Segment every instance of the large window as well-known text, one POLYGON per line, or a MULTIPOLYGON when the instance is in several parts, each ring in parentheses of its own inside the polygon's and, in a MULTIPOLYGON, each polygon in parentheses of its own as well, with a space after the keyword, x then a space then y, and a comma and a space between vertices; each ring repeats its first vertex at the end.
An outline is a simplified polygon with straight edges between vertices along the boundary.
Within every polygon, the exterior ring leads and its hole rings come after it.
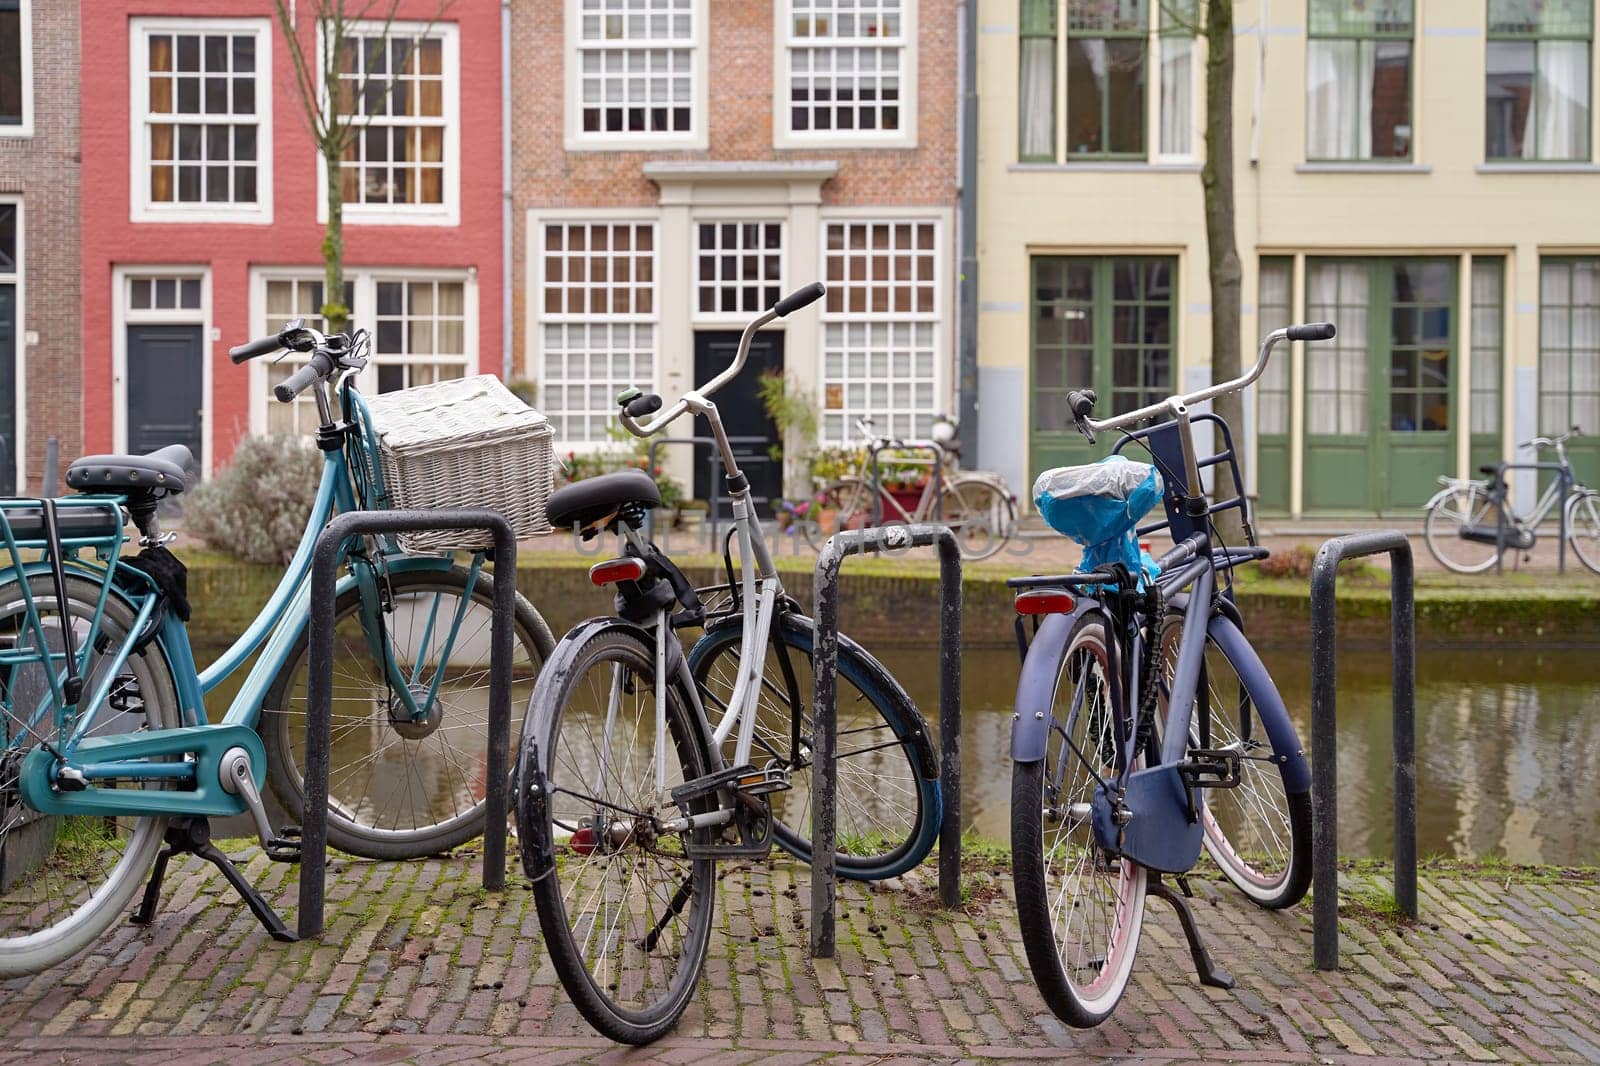
POLYGON ((1411 94, 1414 23, 1413 0, 1372 0, 1358 5, 1347 0, 1311 0, 1307 52, 1308 158, 1315 161, 1407 160, 1411 157, 1413 135, 1411 94))
POLYGON ((576 0, 567 6, 575 22, 568 26, 573 48, 569 78, 568 140, 575 146, 612 147, 688 143, 704 137, 701 118, 704 72, 696 68, 704 61, 698 50, 703 7, 699 0, 576 0))
POLYGON ((1066 160, 1141 160, 1152 158, 1189 159, 1195 152, 1194 122, 1196 65, 1194 45, 1195 9, 1192 0, 1020 0, 1019 159, 1026 162, 1059 162, 1058 131, 1064 138, 1066 160), (1064 30, 1065 79, 1056 76, 1064 30))
POLYGON ((1541 262, 1540 375, 1539 433, 1556 436, 1576 425, 1589 434, 1600 428, 1600 258, 1547 258, 1541 262))
POLYGON ((134 218, 148 220, 173 218, 270 221, 270 29, 266 20, 194 20, 179 22, 141 20, 136 23, 132 98, 139 121, 135 137, 134 218))
POLYGON ((828 288, 823 310, 823 439, 835 444, 853 439, 855 419, 870 417, 876 433, 900 437, 928 437, 938 409, 940 312, 938 226, 929 220, 851 220, 828 221, 824 228, 825 277, 828 288))
POLYGON ((862 141, 898 142, 908 140, 910 111, 914 99, 911 81, 910 19, 914 5, 901 0, 788 0, 786 31, 787 84, 778 109, 787 119, 786 138, 799 142, 837 141, 856 144, 862 141))
POLYGON ((28 133, 31 123, 31 47, 28 0, 0 0, 0 136, 28 133))
POLYGON ((1594 0, 1489 0, 1486 60, 1486 157, 1491 160, 1574 161, 1590 158, 1591 64, 1594 0))
POLYGON ((337 104, 340 114, 351 118, 356 130, 341 159, 340 178, 343 203, 353 219, 376 218, 453 221, 459 201, 459 71, 456 30, 453 25, 417 26, 395 23, 347 38, 337 62, 337 104))
MULTIPOLYGON (((351 310, 350 327, 367 329, 373 338, 369 362, 358 382, 366 392, 381 393, 465 376, 475 364, 476 324, 469 283, 460 273, 427 275, 355 270, 347 272, 344 298, 351 310)), ((323 329, 324 280, 314 273, 268 275, 261 280, 264 317, 259 328, 262 334, 280 330, 289 321, 299 317, 315 328, 323 329)), ((313 394, 308 390, 288 405, 271 398, 271 388, 303 365, 303 359, 292 354, 266 365, 267 387, 261 391, 267 432, 313 434, 319 422, 313 394)))
POLYGON ((605 442, 616 415, 615 396, 626 387, 654 388, 656 363, 656 228, 652 222, 547 222, 536 229, 541 263, 541 291, 537 298, 542 372, 540 378, 542 408, 552 423, 557 439, 571 445, 605 442))

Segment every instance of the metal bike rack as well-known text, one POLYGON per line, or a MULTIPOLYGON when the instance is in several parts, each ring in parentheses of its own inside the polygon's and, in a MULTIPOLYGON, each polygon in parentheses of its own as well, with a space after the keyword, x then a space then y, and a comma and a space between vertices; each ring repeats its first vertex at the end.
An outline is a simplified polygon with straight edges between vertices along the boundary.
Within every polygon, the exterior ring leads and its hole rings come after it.
MULTIPOLYGON (((1535 471, 1544 470, 1554 471, 1558 480, 1562 483, 1556 506, 1558 526, 1558 573, 1564 574, 1567 536, 1566 511, 1574 483, 1574 479, 1569 467, 1560 463, 1546 462, 1526 463, 1499 463, 1497 477, 1508 494, 1509 488, 1505 476, 1508 471, 1521 470, 1535 471)), ((1509 531, 1507 511, 1509 500, 1507 495, 1497 509, 1497 536, 1496 575, 1502 574, 1507 535, 1509 531)), ((1537 537, 1537 529, 1530 525, 1529 531, 1537 537)))
POLYGON ((815 564, 813 588, 815 608, 814 699, 816 727, 813 756, 812 862, 810 956, 831 957, 835 954, 837 754, 836 690, 838 643, 838 576, 844 558, 870 550, 898 550, 935 545, 939 546, 941 599, 940 618, 940 784, 943 806, 939 848, 939 890, 942 903, 950 909, 960 906, 961 808, 961 723, 960 652, 962 601, 960 549, 953 533, 947 526, 924 523, 835 533, 824 545, 815 564))
POLYGON ((1393 671, 1394 839, 1394 891, 1397 908, 1412 920, 1418 917, 1416 812, 1414 571, 1410 543, 1400 530, 1383 530, 1334 538, 1324 543, 1316 555, 1311 586, 1313 883, 1314 962, 1318 970, 1338 969, 1337 799, 1336 662, 1335 586, 1338 566, 1343 560, 1388 553, 1391 565, 1391 616, 1393 671))
POLYGON ((298 935, 302 939, 319 935, 323 929, 327 834, 328 772, 331 724, 333 631, 335 619, 337 570, 344 545, 353 537, 437 530, 484 530, 494 534, 494 555, 485 823, 482 883, 487 890, 504 888, 510 715, 510 677, 515 606, 516 538, 507 519, 499 512, 483 509, 349 511, 332 519, 315 544, 311 583, 304 803, 299 889, 298 935))

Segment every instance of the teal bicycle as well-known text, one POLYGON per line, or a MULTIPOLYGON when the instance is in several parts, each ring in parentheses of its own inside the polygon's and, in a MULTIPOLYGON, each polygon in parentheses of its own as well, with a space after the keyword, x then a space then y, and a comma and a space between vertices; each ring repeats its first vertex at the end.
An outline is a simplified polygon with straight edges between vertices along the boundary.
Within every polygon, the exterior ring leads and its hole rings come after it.
MULTIPOLYGON (((301 813, 309 571, 314 542, 334 513, 388 503, 370 411, 353 383, 369 353, 366 333, 325 335, 296 320, 276 335, 232 349, 235 363, 285 349, 307 356, 306 364, 274 389, 282 403, 314 389, 325 465, 299 549, 260 614, 212 666, 198 671, 189 642, 185 571, 160 530, 159 503, 185 490, 192 458, 181 444, 146 455, 97 455, 73 462, 65 480, 79 494, 61 499, 0 499, 0 526, 10 570, 0 570, 0 978, 45 969, 86 948, 127 909, 135 890, 150 877, 135 922, 152 919, 168 857, 188 851, 216 863, 275 937, 293 937, 210 840, 210 819, 249 813, 271 859, 298 860, 298 830, 271 828, 261 791, 267 782, 292 818, 301 813), (204 698, 254 657, 240 689, 221 721, 208 721, 204 698), (125 553, 125 520, 137 527, 138 554, 125 553)), ((492 586, 481 551, 461 566, 449 554, 410 555, 388 540, 359 540, 349 544, 337 608, 328 830, 331 844, 374 859, 416 857, 454 847, 482 832, 492 586)), ((518 597, 512 705, 524 705, 553 640, 539 613, 518 597)))

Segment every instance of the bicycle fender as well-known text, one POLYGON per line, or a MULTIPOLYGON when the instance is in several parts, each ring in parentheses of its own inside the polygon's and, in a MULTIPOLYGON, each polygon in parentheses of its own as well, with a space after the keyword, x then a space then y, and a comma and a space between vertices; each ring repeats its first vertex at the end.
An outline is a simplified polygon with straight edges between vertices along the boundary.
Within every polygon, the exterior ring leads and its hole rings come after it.
POLYGON ((1280 764, 1286 792, 1290 794, 1309 792, 1311 785, 1310 771, 1304 751, 1284 703, 1265 665, 1234 622, 1226 617, 1212 616, 1208 631, 1238 672, 1250 695, 1260 722, 1266 730, 1275 755, 1280 764))
POLYGON ((1070 613, 1048 615, 1042 622, 1030 645, 1020 672, 1014 710, 1011 740, 1011 758, 1016 762, 1032 762, 1042 760, 1046 754, 1052 719, 1059 663, 1079 618, 1094 608, 1093 600, 1079 600, 1070 613))

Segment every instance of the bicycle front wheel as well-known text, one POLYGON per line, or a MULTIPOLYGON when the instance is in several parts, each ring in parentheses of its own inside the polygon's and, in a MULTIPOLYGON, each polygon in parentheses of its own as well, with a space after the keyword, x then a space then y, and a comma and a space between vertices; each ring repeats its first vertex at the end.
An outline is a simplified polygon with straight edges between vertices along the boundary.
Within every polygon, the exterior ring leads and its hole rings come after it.
POLYGON ((622 1043, 647 1044, 672 1029, 693 996, 704 961, 713 916, 715 883, 711 860, 689 855, 689 845, 719 830, 675 828, 671 822, 716 809, 714 794, 680 805, 669 799, 672 788, 710 772, 703 736, 678 685, 667 681, 663 779, 657 780, 657 679, 652 644, 635 629, 617 627, 569 633, 534 689, 518 763, 516 788, 519 843, 527 875, 532 879, 541 928, 559 979, 580 1012, 600 1033, 622 1043))
MULTIPOLYGON (((122 915, 150 869, 163 840, 166 818, 42 815, 20 802, 17 781, 22 762, 37 746, 61 744, 61 729, 42 662, 22 662, 10 668, 0 713, 0 978, 37 972, 64 961, 91 944, 122 915)), ((177 691, 165 658, 153 643, 127 658, 106 706, 99 708, 86 736, 96 737, 179 726, 177 691)), ((107 600, 100 628, 105 643, 89 650, 84 691, 91 693, 105 677, 112 658, 127 640, 137 616, 126 602, 114 594, 107 600)), ((0 587, 0 646, 19 652, 41 649, 38 631, 28 624, 21 584, 14 580, 0 587)), ((63 619, 51 578, 43 574, 29 579, 29 589, 42 623, 45 647, 54 653, 64 652, 63 619)), ((76 650, 83 650, 100 592, 100 584, 69 575, 66 591, 76 650)), ((162 788, 161 781, 117 781, 125 788, 162 788)))
MULTIPOLYGON (((936 752, 926 723, 908 695, 881 664, 852 640, 839 638, 836 702, 837 726, 837 874, 864 882, 898 876, 916 865, 932 850, 943 815, 936 752)), ((811 860, 812 751, 816 729, 812 712, 814 621, 794 613, 775 617, 767 648, 751 756, 755 766, 776 765, 789 770, 792 789, 771 794, 776 838, 784 849, 808 864, 811 860)), ((742 619, 734 618, 711 627, 689 652, 689 663, 709 713, 727 713, 741 658, 742 619)), ((724 759, 731 762, 739 731, 736 727, 724 745, 724 759)))
POLYGON ((1424 538, 1431 553, 1440 564, 1458 573, 1479 573, 1495 565, 1499 553, 1496 544, 1470 540, 1461 535, 1466 528, 1495 528, 1498 519, 1497 507, 1481 483, 1469 483, 1439 494, 1427 511, 1424 521, 1424 538))
POLYGON ((850 478, 832 484, 817 493, 812 500, 803 525, 804 535, 813 549, 818 551, 835 532, 865 528, 871 524, 873 493, 869 486, 860 479, 850 478))
MULTIPOLYGON (((389 675, 378 662, 363 624, 360 593, 353 588, 338 599, 334 631, 328 841, 340 850, 374 859, 412 859, 452 849, 483 833, 493 598, 492 576, 481 573, 469 590, 469 570, 455 567, 448 570, 409 571, 389 575, 392 609, 382 614, 384 637, 416 703, 427 712, 419 721, 395 692, 389 675)), ((308 634, 304 634, 278 674, 263 704, 260 730, 268 751, 270 784, 287 811, 298 817, 303 811, 306 704, 309 657, 308 634)), ((516 597, 511 677, 511 740, 514 746, 521 732, 521 716, 536 677, 553 644, 546 623, 524 598, 516 597)))
MULTIPOLYGON (((1304 897, 1312 877, 1311 797, 1309 791, 1290 793, 1261 718, 1262 701, 1246 684, 1234 660, 1208 631, 1204 659, 1204 689, 1198 694, 1190 725, 1190 747, 1229 750, 1240 756, 1240 782, 1236 787, 1200 789, 1205 848, 1230 881, 1257 905, 1271 910, 1291 906, 1304 897), (1202 723, 1207 734, 1202 744, 1202 723)), ((1162 688, 1156 719, 1157 737, 1164 735, 1168 710, 1167 689, 1173 676, 1184 629, 1184 615, 1173 611, 1164 630, 1162 688)))
POLYGON ((1568 542, 1583 565, 1600 574, 1600 492, 1584 491, 1569 500, 1567 506, 1568 542))
POLYGON ((1015 505, 1009 494, 999 486, 987 480, 968 477, 951 482, 941 491, 938 518, 954 530, 964 557, 975 560, 986 558, 998 552, 1014 531, 1016 520, 1015 505))
POLYGON ((1013 765, 1011 846, 1019 926, 1030 967, 1046 1004, 1062 1020, 1076 1027, 1093 1027, 1109 1017, 1126 989, 1139 940, 1145 908, 1147 870, 1127 857, 1110 855, 1098 846, 1091 824, 1091 802, 1099 782, 1116 776, 1116 729, 1123 720, 1112 702, 1106 625, 1092 613, 1079 620, 1059 661, 1052 714, 1054 718, 1045 758, 1013 765))

